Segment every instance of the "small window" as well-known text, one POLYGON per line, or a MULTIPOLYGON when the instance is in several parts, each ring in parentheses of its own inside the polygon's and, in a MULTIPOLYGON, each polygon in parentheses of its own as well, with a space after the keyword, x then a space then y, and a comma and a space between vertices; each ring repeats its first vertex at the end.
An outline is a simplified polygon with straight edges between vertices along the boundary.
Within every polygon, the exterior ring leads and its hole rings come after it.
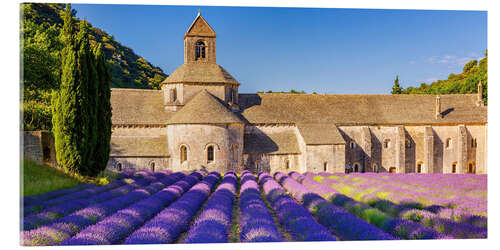
POLYGON ((377 173, 379 172, 378 166, 375 162, 373 165, 373 171, 377 173))
POLYGON ((446 141, 446 148, 451 148, 452 146, 452 139, 451 138, 447 138, 446 141))
POLYGON ((116 166, 116 167, 118 171, 122 171, 122 164, 120 163, 119 162, 116 166))
POLYGON ((395 167, 390 167, 389 170, 390 173, 396 173, 397 172, 395 167))
POLYGON ((290 162, 291 161, 287 160, 286 159, 285 166, 287 170, 290 169, 290 162))
POLYGON ((150 163, 150 167, 151 171, 155 172, 155 162, 154 161, 150 163))
POLYGON ((470 174, 474 174, 475 172, 475 167, 473 163, 471 162, 472 163, 468 163, 467 172, 468 173, 470 174))
POLYGON ((238 160, 238 146, 239 145, 235 144, 233 146, 233 159, 236 163, 238 160))
POLYGON ((186 161, 187 161, 188 157, 187 152, 187 147, 183 145, 182 147, 181 145, 180 152, 180 162, 182 163, 186 161))
POLYGON ((359 170, 359 165, 360 164, 356 163, 354 165, 354 172, 358 172, 359 170))
POLYGON ((405 147, 407 148, 411 148, 412 146, 412 144, 411 139, 410 141, 407 137, 405 140, 405 147))
POLYGON ((195 52, 196 50, 196 56, 195 58, 196 60, 201 59, 206 57, 206 46, 205 42, 201 41, 197 41, 196 43, 196 47, 195 52))
POLYGON ((421 173, 422 171, 422 163, 417 163, 416 171, 417 173, 421 173))
POLYGON ((456 173, 456 168, 457 164, 455 161, 452 165, 452 171, 450 172, 455 173, 456 173))
POLYGON ((390 139, 385 139, 384 142, 384 148, 389 148, 390 146, 390 139))
POLYGON ((208 148, 207 146, 207 163, 210 163, 214 161, 214 148, 213 146, 209 146, 208 148))
POLYGON ((356 147, 356 143, 353 141, 350 142, 350 147, 351 149, 355 149, 356 147))
POLYGON ((471 142, 471 147, 476 148, 477 146, 477 139, 475 138, 473 138, 471 142))
POLYGON ((172 88, 174 89, 171 89, 171 101, 174 102, 177 100, 177 93, 176 88, 172 88))
POLYGON ((328 171, 328 163, 326 162, 324 162, 323 167, 323 171, 326 172, 328 171))

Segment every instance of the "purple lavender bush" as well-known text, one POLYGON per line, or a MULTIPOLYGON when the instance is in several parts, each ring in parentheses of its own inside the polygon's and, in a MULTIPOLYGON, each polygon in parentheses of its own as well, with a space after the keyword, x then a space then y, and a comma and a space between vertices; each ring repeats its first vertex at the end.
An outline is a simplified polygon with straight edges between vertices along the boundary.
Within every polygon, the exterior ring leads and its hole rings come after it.
POLYGON ((53 199, 63 195, 71 194, 72 193, 83 190, 87 188, 91 188, 97 186, 94 184, 86 183, 84 184, 78 185, 74 187, 52 191, 41 194, 31 196, 27 196, 23 198, 22 203, 25 207, 39 204, 50 199, 53 199))
POLYGON ((102 186, 96 186, 88 188, 72 193, 67 194, 53 199, 48 200, 32 205, 23 207, 23 211, 24 217, 37 213, 47 208, 63 204, 63 205, 68 202, 78 200, 76 199, 81 199, 104 192, 133 182, 133 179, 122 179, 110 183, 106 185, 102 186))
MULTIPOLYGON (((69 238, 86 227, 95 223, 110 215, 118 210, 138 201, 147 198, 151 193, 145 189, 149 187, 149 190, 154 193, 158 191, 162 188, 158 184, 162 185, 164 187, 165 185, 158 181, 150 185, 144 189, 138 189, 126 194, 109 200, 104 202, 87 207, 55 221, 49 225, 38 228, 37 229, 23 232, 23 245, 41 245, 45 242, 53 245, 69 238), (59 235, 56 238, 52 237, 54 235, 59 235)), ((183 176, 178 174, 173 174, 164 181, 172 183, 181 178, 183 176)))
POLYGON ((131 234, 124 242, 124 244, 155 244, 170 243, 176 240, 180 234, 186 231, 189 227, 189 223, 193 217, 211 193, 213 187, 220 178, 220 174, 216 172, 212 172, 199 183, 194 186, 179 199, 173 203, 140 228, 131 234))
POLYGON ((240 238, 241 242, 279 242, 283 241, 282 237, 277 228, 274 220, 268 208, 262 199, 255 176, 249 171, 243 171, 241 176, 240 199, 239 205, 241 213, 240 220, 241 229, 240 238))
POLYGON ((329 231, 331 233, 338 236, 342 240, 392 240, 396 238, 376 227, 362 220, 338 206, 336 206, 330 203, 322 197, 299 183, 292 178, 282 173, 277 172, 275 175, 276 179, 298 200, 312 213, 320 224, 326 227, 329 231))
POLYGON ((198 216, 188 232, 186 238, 184 239, 184 243, 223 243, 228 242, 228 233, 230 229, 232 220, 232 210, 236 192, 236 187, 238 179, 234 172, 229 172, 224 175, 223 180, 209 200, 207 202, 202 213, 198 216))
POLYGON ((47 208, 39 213, 28 216, 24 218, 23 223, 23 230, 31 230, 36 228, 47 224, 52 222, 73 212, 97 203, 103 202, 108 200, 128 193, 134 190, 150 184, 156 178, 142 178, 136 181, 105 192, 103 192, 85 199, 80 199, 47 208))
POLYGON ((117 212, 98 223, 88 227, 77 234, 70 239, 62 242, 61 245, 99 245, 118 244, 122 243, 124 239, 163 209, 173 202, 194 185, 200 181, 202 174, 198 172, 194 172, 180 180, 145 199, 117 212))
POLYGON ((271 204, 275 212, 278 219, 282 225, 284 225, 285 229, 291 233, 293 238, 297 241, 334 241, 337 239, 331 235, 325 227, 315 221, 311 214, 307 210, 288 195, 286 193, 284 189, 267 173, 261 172, 259 175, 259 182, 263 189, 267 199, 271 204))

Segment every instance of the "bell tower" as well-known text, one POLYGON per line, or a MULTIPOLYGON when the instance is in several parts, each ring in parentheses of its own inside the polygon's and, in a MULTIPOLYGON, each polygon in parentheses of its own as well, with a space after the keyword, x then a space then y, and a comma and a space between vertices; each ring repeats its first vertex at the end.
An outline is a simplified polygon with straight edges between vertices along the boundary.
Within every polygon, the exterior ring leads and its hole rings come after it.
POLYGON ((199 11, 197 16, 189 28, 184 36, 184 55, 185 63, 216 63, 216 34, 214 31, 201 15, 199 11))

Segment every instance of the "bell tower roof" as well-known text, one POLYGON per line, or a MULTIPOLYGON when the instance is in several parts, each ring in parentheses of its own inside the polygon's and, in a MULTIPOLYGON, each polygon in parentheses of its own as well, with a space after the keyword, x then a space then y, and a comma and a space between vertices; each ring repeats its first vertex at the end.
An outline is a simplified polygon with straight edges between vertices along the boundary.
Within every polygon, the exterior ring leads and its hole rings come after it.
POLYGON ((215 32, 201 15, 199 11, 198 15, 188 29, 184 36, 184 38, 190 36, 207 37, 211 37, 215 38, 216 37, 216 33, 215 32))

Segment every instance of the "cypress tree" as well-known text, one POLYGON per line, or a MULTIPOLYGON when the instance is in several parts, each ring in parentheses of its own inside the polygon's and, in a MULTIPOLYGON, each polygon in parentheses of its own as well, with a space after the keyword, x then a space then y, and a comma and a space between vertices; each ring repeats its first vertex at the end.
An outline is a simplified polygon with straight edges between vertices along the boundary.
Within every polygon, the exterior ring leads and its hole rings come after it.
POLYGON ((402 89, 399 84, 399 82, 398 75, 397 75, 392 88, 391 94, 402 94, 402 89))
POLYGON ((98 172, 94 171, 95 155, 95 150, 97 142, 97 133, 98 129, 97 120, 97 112, 98 108, 97 97, 98 77, 95 65, 95 58, 90 46, 89 34, 88 33, 88 25, 86 21, 82 20, 80 23, 80 29, 78 35, 78 68, 81 73, 80 82, 81 90, 82 114, 85 114, 80 118, 86 118, 86 120, 82 120, 82 123, 86 123, 87 139, 86 141, 82 142, 82 146, 85 147, 85 155, 82 167, 79 172, 86 175, 96 176, 98 172))
POLYGON ((78 172, 83 164, 85 157, 86 129, 85 122, 81 122, 86 119, 85 114, 81 114, 82 108, 82 91, 79 80, 81 76, 79 69, 72 15, 71 14, 71 5, 67 3, 64 15, 64 25, 61 33, 61 37, 64 44, 62 52, 62 58, 61 83, 59 91, 53 93, 52 104, 52 110, 53 116, 52 121, 55 140, 56 157, 59 165, 69 171, 78 172))
POLYGON ((102 48, 100 43, 94 50, 95 60, 98 77, 97 114, 97 126, 98 124, 97 136, 98 140, 95 149, 95 165, 93 169, 97 172, 102 171, 106 168, 107 163, 109 159, 111 131, 111 105, 110 100, 111 92, 110 87, 111 75, 108 68, 102 48))

